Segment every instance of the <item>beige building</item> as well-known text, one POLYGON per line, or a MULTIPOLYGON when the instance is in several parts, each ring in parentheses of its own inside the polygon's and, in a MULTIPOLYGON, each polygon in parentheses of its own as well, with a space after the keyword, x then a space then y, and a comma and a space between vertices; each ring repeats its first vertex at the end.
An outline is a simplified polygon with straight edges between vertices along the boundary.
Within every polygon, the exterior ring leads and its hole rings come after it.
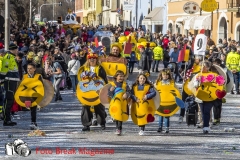
MULTIPOLYGON (((200 15, 200 11, 194 14, 188 14, 184 12, 183 7, 189 0, 171 0, 168 4, 168 22, 167 29, 173 33, 178 33, 186 35, 190 32, 198 35, 199 30, 204 29, 206 30, 206 35, 208 35, 217 43, 219 38, 230 38, 235 40, 240 41, 240 0, 218 0, 218 9, 213 12, 214 13, 202 11, 200 15)), ((200 7, 203 0, 190 0, 196 2, 200 7)))

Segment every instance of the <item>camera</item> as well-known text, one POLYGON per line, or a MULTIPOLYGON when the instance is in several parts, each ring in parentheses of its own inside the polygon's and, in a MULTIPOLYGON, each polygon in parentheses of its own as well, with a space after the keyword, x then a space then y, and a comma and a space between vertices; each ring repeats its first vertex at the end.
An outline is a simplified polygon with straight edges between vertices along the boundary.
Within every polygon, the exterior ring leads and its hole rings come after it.
POLYGON ((30 155, 31 154, 31 150, 25 142, 19 139, 15 139, 13 143, 7 143, 5 146, 5 154, 8 155, 12 155, 17 154, 21 156, 26 157, 30 155))

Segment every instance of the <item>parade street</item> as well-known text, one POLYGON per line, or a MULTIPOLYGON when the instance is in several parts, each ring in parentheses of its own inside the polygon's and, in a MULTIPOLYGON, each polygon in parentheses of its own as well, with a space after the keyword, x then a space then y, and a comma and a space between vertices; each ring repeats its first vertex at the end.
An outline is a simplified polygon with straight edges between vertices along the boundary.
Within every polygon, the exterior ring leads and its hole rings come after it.
MULTIPOLYGON (((11 127, 5 127, 1 126, 0 131, 1 138, 0 141, 0 159, 23 159, 23 157, 17 155, 11 156, 5 156, 5 144, 12 142, 16 139, 21 139, 28 144, 31 149, 31 155, 24 158, 25 159, 78 159, 82 158, 87 159, 239 159, 240 155, 240 141, 239 137, 240 119, 240 105, 239 96, 233 95, 227 95, 227 103, 223 105, 223 109, 221 123, 219 126, 213 126, 210 134, 203 134, 202 129, 192 126, 187 126, 185 121, 181 124, 178 123, 178 114, 174 115, 170 120, 170 134, 158 133, 157 116, 154 122, 147 125, 145 135, 140 137, 138 134, 139 130, 138 126, 134 125, 130 117, 127 122, 123 123, 123 132, 122 136, 114 135, 115 127, 115 123, 111 122, 109 115, 107 118, 106 130, 101 130, 100 127, 91 127, 91 132, 81 132, 82 127, 80 118, 81 112, 81 105, 77 99, 70 90, 62 90, 63 98, 63 102, 57 103, 53 102, 43 109, 38 112, 38 125, 43 132, 44 130, 47 136, 41 137, 29 137, 30 112, 26 111, 18 112, 20 119, 15 119, 18 125, 11 127), (235 128, 235 132, 225 132, 224 128, 235 128)), ((133 81, 138 74, 135 72, 128 80, 133 81)), ((157 74, 153 72, 151 78, 155 79, 157 74)))

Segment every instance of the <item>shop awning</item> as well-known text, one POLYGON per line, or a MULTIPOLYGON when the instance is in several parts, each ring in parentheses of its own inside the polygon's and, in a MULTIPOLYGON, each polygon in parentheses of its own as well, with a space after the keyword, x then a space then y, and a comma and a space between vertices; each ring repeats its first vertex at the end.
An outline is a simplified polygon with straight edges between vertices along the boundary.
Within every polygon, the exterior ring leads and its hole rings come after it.
POLYGON ((188 30, 193 29, 194 25, 194 23, 195 19, 199 16, 191 16, 193 17, 188 17, 188 19, 185 19, 184 24, 184 29, 188 30))
POLYGON ((163 25, 163 21, 164 19, 163 20, 164 11, 163 13, 164 9, 163 7, 158 7, 154 8, 144 19, 143 18, 142 25, 163 25))
POLYGON ((211 15, 206 15, 208 16, 200 16, 195 19, 194 25, 193 29, 196 30, 206 29, 207 30, 211 30, 211 15))
POLYGON ((178 17, 176 20, 177 23, 181 23, 187 19, 189 18, 187 17, 178 17))

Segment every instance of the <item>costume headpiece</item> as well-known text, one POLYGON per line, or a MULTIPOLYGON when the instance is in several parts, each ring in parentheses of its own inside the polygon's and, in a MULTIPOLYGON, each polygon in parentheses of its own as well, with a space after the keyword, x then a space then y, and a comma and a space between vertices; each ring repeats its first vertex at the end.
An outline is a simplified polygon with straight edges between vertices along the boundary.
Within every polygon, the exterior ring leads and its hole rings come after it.
POLYGON ((98 55, 97 54, 93 52, 89 52, 87 56, 87 59, 96 58, 98 58, 98 55))

